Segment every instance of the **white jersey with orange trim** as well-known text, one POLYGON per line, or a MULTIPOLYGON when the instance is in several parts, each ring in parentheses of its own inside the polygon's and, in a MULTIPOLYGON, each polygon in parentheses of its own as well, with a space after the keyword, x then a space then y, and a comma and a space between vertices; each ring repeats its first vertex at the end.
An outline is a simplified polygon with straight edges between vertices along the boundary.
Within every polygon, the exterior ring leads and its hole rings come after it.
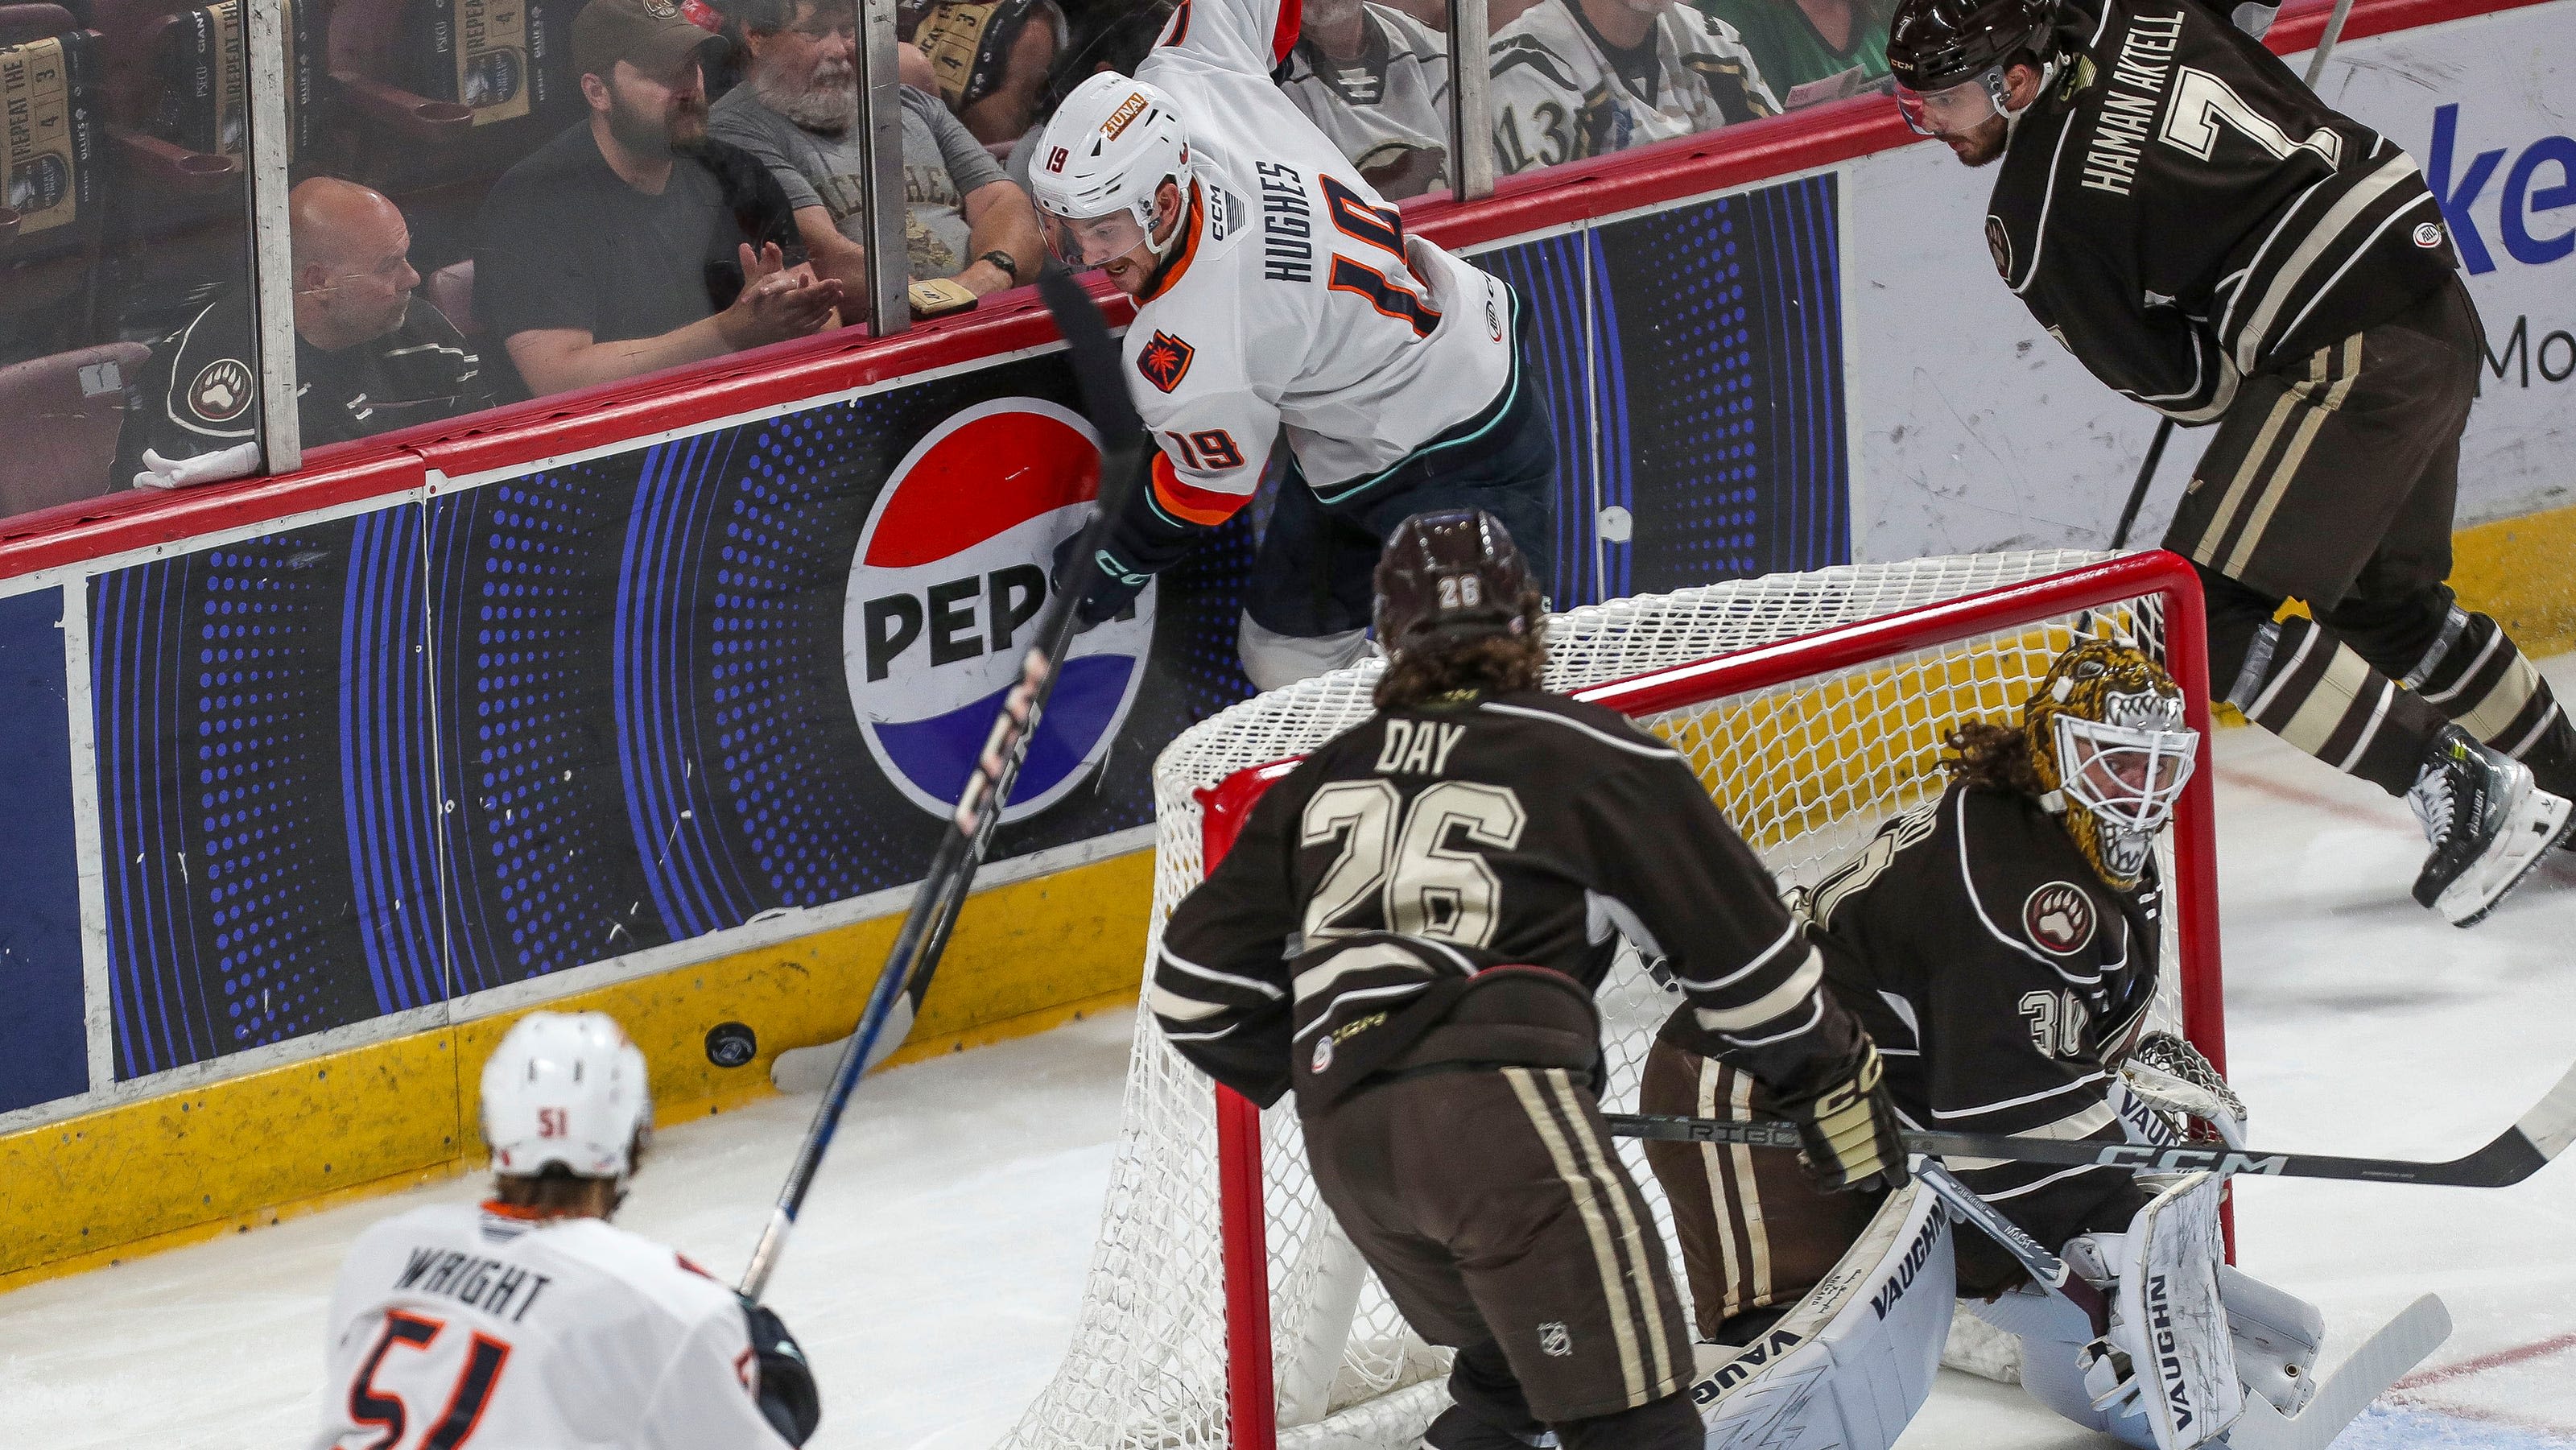
POLYGON ((489 1206, 441 1205, 415 1210, 373 1226, 355 1244, 333 1295, 318 1450, 466 1446, 473 1450, 706 1450, 785 1450, 756 1401, 758 1367, 743 1309, 734 1292, 654 1242, 593 1218, 522 1219, 489 1206))
POLYGON ((1299 36, 1297 0, 1184 0, 1137 76, 1169 93, 1188 131, 1195 179, 1184 252, 1139 307, 1123 348, 1140 414, 1159 442, 1151 501, 1162 522, 1187 533, 1223 522, 1252 497, 1274 438, 1283 432, 1306 480, 1328 506, 1353 498, 1424 444, 1494 404, 1513 375, 1516 319, 1508 286, 1401 227, 1398 214, 1270 76, 1299 36))
POLYGON ((1731 27, 1678 0, 1658 11, 1649 34, 1653 48, 1652 73, 1640 79, 1625 76, 1572 0, 1541 0, 1491 36, 1489 107, 1494 118, 1496 167, 1503 174, 1592 157, 1776 114, 1781 107, 1760 76, 1748 48, 1731 27))

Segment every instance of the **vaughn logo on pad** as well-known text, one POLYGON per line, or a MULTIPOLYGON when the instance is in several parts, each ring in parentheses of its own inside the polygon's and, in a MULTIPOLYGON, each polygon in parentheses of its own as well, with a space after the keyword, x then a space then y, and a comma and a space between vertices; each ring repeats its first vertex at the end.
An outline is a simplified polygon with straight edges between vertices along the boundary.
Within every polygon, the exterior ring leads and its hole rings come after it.
MULTIPOLYGON (((860 537, 845 600, 843 647, 846 677, 861 734, 888 779, 919 808, 942 817, 953 811, 1036 632, 1054 549, 1080 527, 1097 492, 1099 452, 1092 430, 1079 415, 1050 401, 1014 396, 967 407, 931 429, 895 467, 860 537)), ((1059 801, 1096 768, 1134 701, 1152 635, 1155 588, 1149 584, 1130 617, 1113 619, 1077 638, 1030 746, 1004 819, 1018 821, 1059 801)))

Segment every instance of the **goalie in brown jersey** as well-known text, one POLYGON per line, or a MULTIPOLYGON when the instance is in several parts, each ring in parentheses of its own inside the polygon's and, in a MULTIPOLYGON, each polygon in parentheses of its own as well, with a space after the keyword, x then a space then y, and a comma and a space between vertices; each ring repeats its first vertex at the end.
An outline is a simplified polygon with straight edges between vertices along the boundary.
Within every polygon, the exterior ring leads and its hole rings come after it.
MULTIPOLYGON (((2146 1027, 2157 989, 2164 888, 2152 847, 2193 768, 2201 737, 2185 723, 2182 695, 2155 660, 2124 641, 2085 639, 2057 658, 2013 725, 1973 722, 1949 736, 1948 786, 1937 799, 1884 823, 1869 844, 1798 904, 1805 932, 1821 951, 1828 991, 1878 1043, 1895 1107, 1909 1129, 2076 1139, 2178 1141, 2191 1115, 2236 1125, 2243 1109, 2189 1046, 2146 1027)), ((1720 1343, 1750 1343, 1827 1276, 1876 1210, 1869 1194, 1816 1195, 1776 1150, 1648 1143, 1647 1155, 1672 1204, 1699 1323, 1720 1343)), ((1958 1179, 2088 1276, 2116 1280, 2134 1258, 2141 1212, 2159 1195, 2125 1169, 1951 1159, 1958 1179)), ((2088 1385, 2078 1358, 2095 1330, 2026 1285, 2021 1266, 1980 1233, 1957 1236, 1957 1292, 2023 1341, 2021 1379, 2036 1399, 2070 1418, 2145 1445, 2154 1440, 2139 1392, 2091 1403, 2112 1381, 2088 1385)), ((2238 1344, 2236 1373, 2293 1415, 2309 1392, 2293 1365, 2310 1365, 2323 1324, 2312 1307, 2210 1262, 2238 1344)), ((1778 1115, 1766 1089, 1725 1061, 1698 1054, 1686 1008, 1667 1024, 1649 1058, 1640 1101, 1645 1112, 1747 1120, 1778 1115)))
POLYGON ((1223 1083, 1264 1106, 1293 1089, 1320 1195, 1411 1325, 1432 1343, 1456 1347, 1451 1408, 1429 1429, 1434 1450, 1514 1450, 1552 1429, 1564 1446, 1699 1450, 1708 1437, 1693 1401, 1694 1349, 1650 1206, 1608 1139, 1595 1094, 1603 1053, 1594 997, 1624 937, 1674 971, 1694 1041, 1767 1085, 1766 1103, 1799 1124, 1809 1171, 1825 1190, 1871 1185, 1903 1172, 1875 1052, 1851 1015, 1821 990, 1824 962, 1682 756, 1617 713, 1539 689, 1545 651, 1540 597, 1501 523, 1478 509, 1419 514, 1396 528, 1376 573, 1376 631, 1389 656, 1371 718, 1323 745, 1266 792, 1223 862, 1170 916, 1156 951, 1149 1005, 1174 1048, 1223 1083))

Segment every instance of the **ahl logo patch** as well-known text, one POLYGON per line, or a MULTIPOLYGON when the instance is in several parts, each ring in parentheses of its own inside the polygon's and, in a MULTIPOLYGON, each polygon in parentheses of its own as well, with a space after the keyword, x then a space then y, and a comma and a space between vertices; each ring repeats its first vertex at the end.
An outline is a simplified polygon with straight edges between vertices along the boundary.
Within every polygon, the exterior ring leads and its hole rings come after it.
POLYGON ((1567 1325, 1560 1321, 1550 1321, 1537 1326, 1538 1341, 1543 1354, 1552 1357, 1569 1357, 1573 1352, 1570 1333, 1567 1325))
POLYGON ((1185 377, 1194 359, 1194 348, 1187 342, 1157 329, 1138 355, 1136 364, 1141 374, 1165 394, 1173 392, 1185 377))
POLYGON ((2413 230, 2412 239, 2420 249, 2437 249, 2443 243, 2443 231, 2438 223, 2427 221, 2418 224, 2413 230))
POLYGON ((2092 941, 2096 927, 2096 912, 2090 896, 2074 883, 2060 881, 2047 883, 2034 890, 2026 900, 2022 913, 2024 929, 2030 940, 2042 950, 2057 956, 2072 956, 2092 941))
POLYGON ((2000 218, 1990 214, 1985 223, 1985 236, 1991 255, 1999 274, 2009 281, 2011 275, 2012 249, 2009 235, 2000 218))
POLYGON ((1320 1075, 1328 1071, 1334 1060, 1336 1046, 1333 1034, 1327 1033, 1318 1039, 1312 1052, 1309 1068, 1313 1074, 1320 1075))

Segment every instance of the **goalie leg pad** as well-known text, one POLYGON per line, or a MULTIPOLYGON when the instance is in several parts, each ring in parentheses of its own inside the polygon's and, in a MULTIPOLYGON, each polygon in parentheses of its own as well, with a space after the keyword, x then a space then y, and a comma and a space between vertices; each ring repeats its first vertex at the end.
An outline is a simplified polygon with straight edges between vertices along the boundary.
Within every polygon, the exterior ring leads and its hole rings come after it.
POLYGON ((1699 1345, 1698 1372, 1687 1389, 1707 1429, 1707 1450, 1760 1446, 1764 1450, 1889 1450, 1930 1392, 1956 1301, 1951 1219, 1936 1197, 1911 1183, 1888 1197, 1844 1257, 1776 1323, 1743 1346, 1699 1345))
POLYGON ((2173 1185, 2139 1212, 2126 1236, 2127 1263, 2114 1295, 2109 1344, 2126 1355, 2158 1450, 2190 1450, 2220 1436, 2242 1411, 2242 1393, 2216 1272, 2223 1258, 2218 1221, 2221 1183, 2208 1173, 2196 1173, 2173 1185))

